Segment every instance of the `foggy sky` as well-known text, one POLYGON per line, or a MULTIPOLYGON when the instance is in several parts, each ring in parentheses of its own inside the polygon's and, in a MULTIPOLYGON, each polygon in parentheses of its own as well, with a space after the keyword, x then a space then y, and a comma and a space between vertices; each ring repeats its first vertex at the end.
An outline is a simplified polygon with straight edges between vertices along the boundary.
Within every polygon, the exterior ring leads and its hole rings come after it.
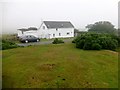
POLYGON ((117 29, 118 25, 118 1, 120 0, 38 0, 5 0, 0 2, 0 29, 1 29, 3 33, 9 33, 11 32, 16 33, 17 31, 17 29, 27 27, 27 28, 32 26, 39 27, 41 23, 41 21, 47 20, 56 21, 71 21, 73 25, 77 28, 86 28, 84 27, 88 24, 92 24, 98 21, 110 21, 117 29))

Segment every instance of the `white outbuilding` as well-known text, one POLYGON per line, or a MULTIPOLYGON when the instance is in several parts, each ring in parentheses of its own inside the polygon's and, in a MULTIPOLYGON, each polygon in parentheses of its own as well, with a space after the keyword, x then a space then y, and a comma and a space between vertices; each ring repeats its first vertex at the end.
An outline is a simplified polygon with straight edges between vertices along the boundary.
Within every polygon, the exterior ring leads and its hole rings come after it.
POLYGON ((71 22, 67 21, 43 21, 41 25, 38 29, 33 28, 32 30, 32 28, 28 29, 30 28, 26 29, 18 29, 18 37, 22 36, 23 35, 32 35, 36 36, 40 38, 45 38, 49 39, 54 38, 61 38, 74 37, 74 27, 71 22))

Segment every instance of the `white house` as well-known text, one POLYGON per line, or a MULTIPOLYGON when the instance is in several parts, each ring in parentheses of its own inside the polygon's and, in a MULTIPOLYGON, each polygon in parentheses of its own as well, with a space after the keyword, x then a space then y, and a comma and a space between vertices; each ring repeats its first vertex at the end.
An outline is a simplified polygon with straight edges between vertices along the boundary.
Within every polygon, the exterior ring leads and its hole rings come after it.
POLYGON ((39 29, 35 30, 37 29, 31 30, 33 29, 18 29, 18 36, 27 35, 31 35, 38 36, 40 38, 45 38, 49 39, 54 38, 61 38, 74 37, 74 27, 71 22, 67 21, 43 21, 39 29))

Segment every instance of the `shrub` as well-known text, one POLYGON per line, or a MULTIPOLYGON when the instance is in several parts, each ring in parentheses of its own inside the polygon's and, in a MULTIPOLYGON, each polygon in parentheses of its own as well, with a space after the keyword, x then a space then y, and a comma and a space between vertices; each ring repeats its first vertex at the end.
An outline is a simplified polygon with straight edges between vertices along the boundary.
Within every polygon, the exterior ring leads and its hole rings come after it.
POLYGON ((58 38, 55 38, 53 42, 51 43, 55 44, 64 43, 64 41, 62 40, 58 40, 58 38))
POLYGON ((103 37, 99 38, 100 42, 98 43, 102 46, 102 50, 103 49, 115 50, 118 46, 118 41, 115 39, 113 39, 109 37, 103 37))
POLYGON ((92 48, 91 47, 91 43, 88 42, 84 44, 83 49, 86 50, 91 50, 92 48))
MULTIPOLYGON (((76 38, 74 39, 73 39, 72 43, 76 43, 77 39, 78 39, 80 38, 76 38)), ((79 37, 78 35, 77 37, 79 37)))
POLYGON ((10 41, 4 40, 2 40, 2 50, 10 49, 15 48, 19 47, 14 43, 10 41))
POLYGON ((85 42, 84 38, 83 40, 77 41, 76 42, 76 47, 82 49, 83 49, 85 42))
POLYGON ((113 36, 109 34, 105 34, 95 33, 84 33, 86 34, 82 34, 74 39, 73 41, 75 42, 76 46, 76 48, 78 48, 86 50, 96 50, 105 49, 114 50, 118 47, 118 43, 120 39, 116 36, 113 36))
POLYGON ((118 41, 118 47, 120 47, 120 36, 118 36, 113 34, 111 35, 112 39, 114 39, 118 41))
POLYGON ((75 43, 75 39, 71 42, 74 43, 75 43))
POLYGON ((101 50, 102 47, 101 46, 99 43, 93 43, 92 46, 92 50, 101 50))

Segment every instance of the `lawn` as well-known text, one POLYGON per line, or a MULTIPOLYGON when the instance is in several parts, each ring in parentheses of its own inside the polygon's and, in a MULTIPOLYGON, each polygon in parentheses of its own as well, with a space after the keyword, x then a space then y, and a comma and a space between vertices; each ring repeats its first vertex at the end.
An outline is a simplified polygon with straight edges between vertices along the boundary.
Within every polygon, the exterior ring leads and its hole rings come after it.
POLYGON ((48 45, 32 46, 26 47, 22 47, 14 49, 4 50, 3 52, 2 63, 3 71, 2 75, 3 81, 3 88, 117 88, 118 84, 118 53, 113 51, 106 50, 96 51, 88 51, 82 50, 75 48, 75 45, 70 43, 64 43, 66 44, 62 44, 54 45, 52 44, 48 45))

